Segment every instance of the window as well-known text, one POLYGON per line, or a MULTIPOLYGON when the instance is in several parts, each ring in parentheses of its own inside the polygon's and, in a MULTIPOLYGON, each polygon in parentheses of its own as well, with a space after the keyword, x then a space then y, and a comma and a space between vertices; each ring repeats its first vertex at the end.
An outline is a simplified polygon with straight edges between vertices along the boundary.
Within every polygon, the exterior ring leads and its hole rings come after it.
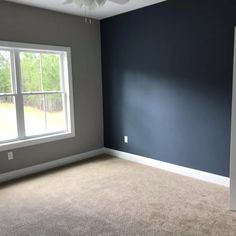
POLYGON ((74 136, 73 102, 72 95, 71 66, 70 61, 70 49, 63 47, 46 46, 5 42, 0 42, 0 151, 44 142, 51 141, 74 136))

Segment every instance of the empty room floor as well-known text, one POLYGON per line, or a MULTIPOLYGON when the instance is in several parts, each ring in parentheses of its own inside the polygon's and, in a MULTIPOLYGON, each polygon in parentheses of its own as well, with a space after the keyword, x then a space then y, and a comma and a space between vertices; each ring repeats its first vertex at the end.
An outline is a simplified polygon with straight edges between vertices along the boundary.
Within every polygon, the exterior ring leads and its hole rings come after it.
POLYGON ((217 235, 221 236, 236 235, 236 213, 228 210, 228 202, 229 194, 227 188, 207 183, 120 159, 104 155, 100 157, 81 162, 62 168, 2 185, 0 189, 0 236, 35 236, 100 235, 187 235, 217 235))

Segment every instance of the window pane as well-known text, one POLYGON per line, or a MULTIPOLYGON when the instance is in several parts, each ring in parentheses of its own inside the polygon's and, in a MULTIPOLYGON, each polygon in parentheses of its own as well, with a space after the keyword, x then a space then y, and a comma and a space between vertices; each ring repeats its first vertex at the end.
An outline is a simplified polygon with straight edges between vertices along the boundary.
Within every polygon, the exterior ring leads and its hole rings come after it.
POLYGON ((46 132, 45 111, 44 110, 44 96, 42 95, 26 95, 28 96, 24 96, 24 110, 25 122, 25 126, 26 136, 29 136, 43 134, 46 132))
POLYGON ((45 95, 46 99, 46 103, 47 121, 47 132, 49 133, 53 132, 64 131, 66 130, 66 126, 65 117, 63 106, 63 96, 65 95, 59 94, 53 95, 45 95))
POLYGON ((43 90, 46 91, 59 91, 61 90, 60 67, 60 55, 52 54, 42 54, 42 64, 43 82, 43 90))
POLYGON ((20 61, 21 71, 22 83, 23 91, 25 92, 29 92, 42 91, 41 71, 40 58, 40 54, 38 53, 25 52, 21 52, 20 55, 20 61))
POLYGON ((9 51, 1 50, 0 51, 0 93, 12 93, 12 88, 11 71, 10 53, 9 51))
POLYGON ((17 138, 17 128, 16 113, 14 101, 14 97, 10 96, 2 96, 4 97, 0 97, 0 141, 3 141, 17 138))

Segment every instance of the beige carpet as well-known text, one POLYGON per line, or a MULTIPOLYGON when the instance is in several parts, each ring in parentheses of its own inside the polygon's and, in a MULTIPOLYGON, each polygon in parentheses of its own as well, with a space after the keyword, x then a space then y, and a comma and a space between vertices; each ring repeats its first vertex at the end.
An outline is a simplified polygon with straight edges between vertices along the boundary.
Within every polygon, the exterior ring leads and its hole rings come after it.
POLYGON ((75 165, 7 184, 0 186, 0 236, 59 236, 76 235, 80 236, 107 235, 179 235, 183 236, 200 235, 217 235, 221 236, 236 235, 236 213, 228 211, 228 189, 220 186, 210 184, 130 162, 106 156, 82 162, 75 165))

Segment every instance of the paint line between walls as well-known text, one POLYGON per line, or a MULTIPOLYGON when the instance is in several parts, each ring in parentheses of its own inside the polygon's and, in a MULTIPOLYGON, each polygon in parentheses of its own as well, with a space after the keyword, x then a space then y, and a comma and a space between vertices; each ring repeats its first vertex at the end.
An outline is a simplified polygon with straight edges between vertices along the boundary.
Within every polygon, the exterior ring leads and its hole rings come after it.
POLYGON ((141 156, 129 153, 118 151, 113 149, 105 148, 104 147, 104 152, 109 155, 115 156, 116 157, 134 162, 145 165, 160 169, 167 171, 196 179, 215 184, 227 187, 231 186, 230 185, 230 179, 227 177, 222 176, 214 174, 189 168, 176 165, 156 160, 141 156))

